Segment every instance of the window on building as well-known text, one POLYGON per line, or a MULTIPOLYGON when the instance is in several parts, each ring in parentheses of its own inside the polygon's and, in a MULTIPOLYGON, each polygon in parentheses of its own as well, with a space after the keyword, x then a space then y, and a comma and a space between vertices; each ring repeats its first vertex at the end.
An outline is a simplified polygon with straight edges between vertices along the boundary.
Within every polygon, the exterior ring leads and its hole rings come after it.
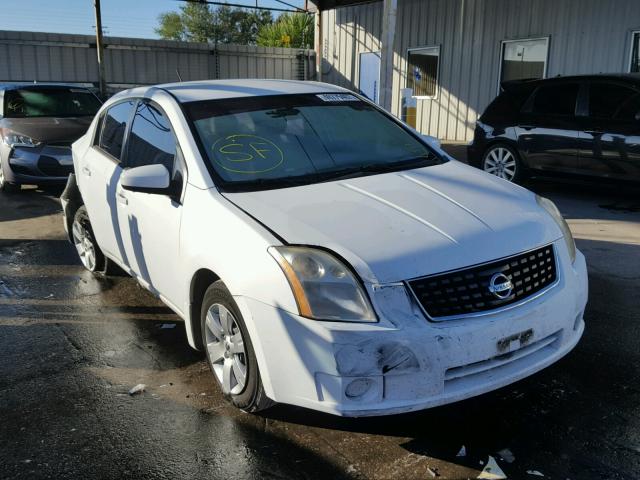
POLYGON ((173 167, 176 150, 176 142, 168 120, 160 110, 146 102, 140 102, 137 107, 128 142, 127 166, 133 168, 146 165, 162 164, 171 172, 173 167))
POLYGON ((632 32, 631 57, 630 64, 630 72, 640 72, 640 31, 632 32))
POLYGON ((528 39, 504 41, 502 44, 502 51, 500 84, 505 81, 523 79, 535 79, 544 78, 546 73, 546 65, 548 49, 548 38, 541 38, 537 39, 528 39))
POLYGON ((110 107, 102 121, 102 129, 99 141, 99 147, 116 159, 120 161, 124 135, 126 129, 126 124, 130 117, 134 105, 134 101, 126 101, 110 107))
POLYGON ((409 50, 408 55, 407 88, 412 88, 414 97, 435 97, 437 94, 440 47, 436 46, 409 50))
POLYGON ((573 116, 575 113, 576 101, 579 87, 578 84, 561 84, 559 85, 551 85, 540 87, 536 92, 533 101, 533 113, 540 115, 552 115, 573 116))

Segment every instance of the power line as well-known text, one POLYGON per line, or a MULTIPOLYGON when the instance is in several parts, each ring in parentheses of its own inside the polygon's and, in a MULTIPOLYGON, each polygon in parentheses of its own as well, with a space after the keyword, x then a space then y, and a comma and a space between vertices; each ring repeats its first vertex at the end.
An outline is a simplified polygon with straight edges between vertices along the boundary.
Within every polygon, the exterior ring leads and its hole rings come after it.
POLYGON ((287 9, 275 7, 262 7, 257 5, 253 6, 244 4, 230 3, 221 1, 207 0, 175 0, 190 3, 195 3, 211 5, 222 6, 226 6, 250 9, 255 10, 260 10, 273 11, 293 13, 309 13, 305 10, 280 0, 274 0, 285 5, 292 7, 291 9, 287 9))

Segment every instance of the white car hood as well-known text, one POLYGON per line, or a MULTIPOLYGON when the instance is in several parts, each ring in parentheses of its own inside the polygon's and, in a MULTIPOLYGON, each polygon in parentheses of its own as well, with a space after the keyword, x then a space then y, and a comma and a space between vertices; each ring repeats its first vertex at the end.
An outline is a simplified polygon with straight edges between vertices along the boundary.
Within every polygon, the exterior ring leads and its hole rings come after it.
POLYGON ((546 212, 538 206, 531 192, 455 161, 451 161, 441 165, 412 170, 274 190, 223 194, 231 201, 291 244, 319 246, 332 250, 348 261, 366 282, 385 284, 464 267, 516 254, 552 242, 561 236, 560 230, 546 212))

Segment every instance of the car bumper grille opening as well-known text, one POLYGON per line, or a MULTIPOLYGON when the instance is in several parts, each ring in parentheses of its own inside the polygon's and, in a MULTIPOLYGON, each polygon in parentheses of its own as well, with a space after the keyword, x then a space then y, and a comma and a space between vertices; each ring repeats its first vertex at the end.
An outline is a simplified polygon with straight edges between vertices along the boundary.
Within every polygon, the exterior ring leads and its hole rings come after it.
POLYGON ((444 320, 448 318, 483 313, 521 302, 554 284, 557 279, 557 272, 554 248, 551 244, 528 252, 460 270, 438 274, 408 281, 407 284, 429 318, 436 320, 444 320), (507 277, 513 289, 501 298, 490 290, 491 280, 497 274, 503 274, 501 278, 507 277))

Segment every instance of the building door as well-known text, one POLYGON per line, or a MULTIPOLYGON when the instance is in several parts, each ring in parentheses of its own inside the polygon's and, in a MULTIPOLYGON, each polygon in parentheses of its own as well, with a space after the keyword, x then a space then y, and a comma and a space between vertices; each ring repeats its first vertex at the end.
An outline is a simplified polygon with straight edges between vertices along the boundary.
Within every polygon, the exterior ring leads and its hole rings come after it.
POLYGON ((360 54, 359 87, 360 93, 375 103, 379 104, 380 75, 381 61, 381 56, 380 52, 365 52, 360 54))

